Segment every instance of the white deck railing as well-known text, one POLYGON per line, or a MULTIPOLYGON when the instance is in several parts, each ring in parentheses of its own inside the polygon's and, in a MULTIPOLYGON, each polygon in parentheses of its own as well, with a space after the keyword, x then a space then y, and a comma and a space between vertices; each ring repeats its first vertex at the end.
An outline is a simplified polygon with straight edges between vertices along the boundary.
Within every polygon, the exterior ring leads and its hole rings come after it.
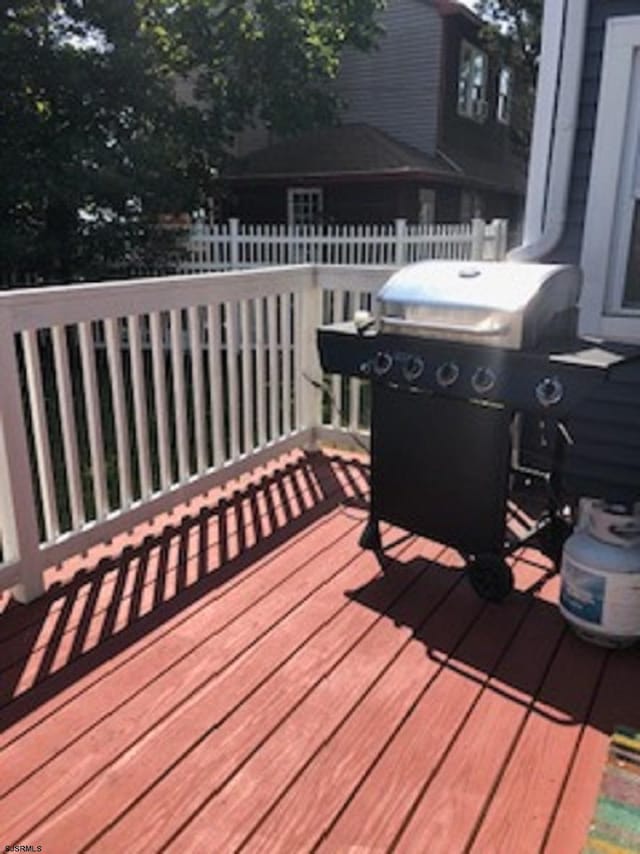
POLYGON ((321 322, 351 317, 355 308, 366 305, 393 268, 318 268, 304 266, 237 273, 212 274, 15 291, 0 295, 0 589, 12 588, 17 599, 27 602, 42 592, 44 570, 252 467, 285 450, 313 442, 318 430, 355 431, 366 425, 367 408, 359 382, 331 379, 332 394, 324 395, 317 385, 321 378, 314 331, 321 322), (333 397, 342 414, 329 402, 333 397))
POLYGON ((402 265, 417 261, 438 258, 450 259, 503 260, 507 250, 507 220, 496 219, 489 223, 477 218, 469 224, 424 225, 410 224, 402 218, 389 225, 311 226, 264 225, 244 225, 232 218, 228 223, 212 226, 201 224, 194 227, 187 243, 187 256, 179 265, 180 272, 193 273, 291 264, 362 265, 402 265))

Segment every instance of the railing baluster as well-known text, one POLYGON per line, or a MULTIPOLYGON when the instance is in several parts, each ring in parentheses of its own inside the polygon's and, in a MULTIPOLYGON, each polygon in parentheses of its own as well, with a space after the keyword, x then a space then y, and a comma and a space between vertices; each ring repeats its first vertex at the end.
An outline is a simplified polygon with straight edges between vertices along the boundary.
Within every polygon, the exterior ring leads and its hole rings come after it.
POLYGON ((150 317, 150 332, 152 352, 153 376, 153 381, 158 450, 160 461, 160 486, 161 490, 167 489, 172 483, 172 472, 169 443, 167 395, 166 387, 165 356, 160 312, 151 312, 150 317))
MULTIPOLYGON (((304 396, 303 385, 305 381, 302 372, 304 343, 302 337, 302 326, 304 319, 304 311, 303 304, 307 294, 297 290, 293 295, 294 333, 293 342, 294 364, 295 371, 294 376, 294 422, 296 431, 302 428, 304 417, 304 396)), ((318 415, 320 423, 322 420, 321 411, 322 407, 320 403, 318 415)), ((321 311, 320 322, 325 323, 326 319, 321 311)))
POLYGON ((140 318, 135 315, 130 315, 127 320, 129 340, 134 406, 134 411, 138 461, 138 467, 140 480, 141 498, 147 498, 153 493, 150 463, 148 415, 146 396, 145 380, 140 331, 140 318))
POLYGON ((117 448, 120 504, 122 509, 128 507, 132 504, 131 470, 131 457, 123 376, 121 348, 122 348, 121 330, 117 319, 109 318, 104 321, 106 343, 113 402, 113 413, 114 417, 117 448))
POLYGON ((92 473, 93 490, 97 521, 107 517, 109 510, 109 505, 106 481, 105 456, 97 375, 95 361, 95 355, 91 323, 87 322, 80 322, 78 328, 83 384, 83 389, 87 421, 92 473))
POLYGON ((73 402, 73 393, 70 376, 66 328, 62 326, 53 326, 52 332, 55 372, 65 462, 72 526, 75 529, 82 527, 86 519, 81 480, 77 436, 77 428, 73 402))
POLYGON ((270 438, 273 442, 277 437, 279 430, 278 406, 279 400, 279 384, 277 342, 277 311, 276 298, 273 294, 267 297, 268 356, 269 376, 269 408, 270 438))
MULTIPOLYGON (((349 428, 352 433, 357 432, 359 428, 360 414, 360 380, 352 376, 349 380, 349 428)), ((352 291, 350 296, 351 298, 351 314, 354 315, 356 310, 361 306, 359 292, 352 291)))
POLYGON ((196 449, 197 468, 199 473, 203 473, 208 468, 205 429, 204 403, 205 397, 204 386, 202 349, 200 319, 200 309, 194 305, 188 308, 189 337, 191 356, 193 392, 195 427, 196 449))
POLYGON ((174 397, 173 404, 175 421, 178 458, 178 466, 179 478, 182 483, 189 478, 189 461, 187 437, 186 404, 184 369, 182 314, 178 308, 170 311, 170 323, 171 355, 174 397))
POLYGON ((265 391, 266 379, 264 326, 264 303, 262 297, 258 297, 255 301, 256 345, 256 403, 257 409, 258 443, 260 447, 264 447, 267 441, 267 430, 266 426, 267 420, 266 413, 267 399, 265 391))
MULTIPOLYGON (((342 386, 343 380, 339 375, 335 374, 331 378, 331 398, 330 421, 331 427, 336 427, 343 426, 341 413, 342 405, 342 386)), ((331 295, 332 300, 331 311, 331 322, 334 323, 343 321, 343 297, 341 291, 334 291, 331 295)))
POLYGON ((220 467, 226 459, 226 451, 224 437, 224 402, 222 382, 222 358, 219 328, 220 305, 207 306, 208 349, 212 440, 213 448, 213 461, 214 467, 220 467))
POLYGON ((227 356, 228 396, 227 400, 230 438, 230 455, 232 460, 236 460, 240 454, 239 405, 238 348, 236 317, 237 303, 226 302, 225 307, 227 356))
POLYGON ((22 331, 22 335, 27 381, 27 386, 33 433, 46 536, 47 540, 54 540, 60 535, 60 529, 58 511, 49 440, 49 430, 43 395, 42 376, 37 336, 37 332, 30 330, 22 331))
POLYGON ((248 300, 243 300, 240 305, 242 350, 242 392, 244 455, 251 453, 254 447, 253 424, 254 418, 252 370, 252 345, 250 329, 250 319, 249 314, 250 304, 248 300))
POLYGON ((291 351, 290 316, 291 306, 289 294, 282 294, 280 297, 281 350, 282 354, 282 383, 283 389, 282 396, 283 418, 283 433, 285 436, 291 434, 291 351))

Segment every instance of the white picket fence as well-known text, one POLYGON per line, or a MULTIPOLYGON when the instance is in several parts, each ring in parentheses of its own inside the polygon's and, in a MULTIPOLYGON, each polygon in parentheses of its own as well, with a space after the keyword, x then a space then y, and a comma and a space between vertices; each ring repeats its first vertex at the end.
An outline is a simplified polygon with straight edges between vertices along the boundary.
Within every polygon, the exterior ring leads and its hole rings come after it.
POLYGON ((481 219, 474 219, 470 224, 440 225, 429 226, 409 224, 402 218, 389 225, 315 226, 261 225, 244 225, 232 218, 228 223, 214 226, 199 224, 193 228, 187 244, 187 257, 178 264, 180 273, 195 273, 297 264, 334 265, 401 265, 427 259, 488 260, 501 260, 506 256, 508 222, 500 218, 488 223, 481 219))

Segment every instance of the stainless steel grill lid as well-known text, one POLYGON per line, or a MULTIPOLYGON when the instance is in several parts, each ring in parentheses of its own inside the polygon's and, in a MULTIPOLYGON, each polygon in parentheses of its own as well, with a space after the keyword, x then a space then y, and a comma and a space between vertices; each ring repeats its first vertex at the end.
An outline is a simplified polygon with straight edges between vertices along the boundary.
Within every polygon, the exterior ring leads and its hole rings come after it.
POLYGON ((577 304, 581 281, 580 269, 573 266, 502 262, 426 261, 404 267, 390 278, 378 294, 380 331, 479 343, 515 349, 536 346, 553 332, 560 333, 577 304))

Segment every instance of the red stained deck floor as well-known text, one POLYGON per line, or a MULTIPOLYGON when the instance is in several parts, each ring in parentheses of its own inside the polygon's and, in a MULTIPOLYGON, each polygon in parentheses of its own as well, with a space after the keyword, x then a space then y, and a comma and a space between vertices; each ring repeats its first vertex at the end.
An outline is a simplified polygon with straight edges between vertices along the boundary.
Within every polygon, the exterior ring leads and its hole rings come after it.
POLYGON ((640 727, 639 657, 636 651, 610 653, 580 642, 566 628, 555 607, 558 583, 536 551, 522 555, 516 565, 516 591, 502 606, 483 604, 472 591, 453 552, 416 537, 393 546, 402 532, 386 529, 383 538, 392 546, 386 572, 356 544, 366 514, 367 472, 361 460, 338 454, 299 454, 286 457, 139 530, 50 573, 48 596, 25 608, 2 599, 0 626, 0 845, 40 845, 46 854, 88 851, 318 851, 509 852, 578 853, 585 837, 612 728, 617 722, 640 727))

